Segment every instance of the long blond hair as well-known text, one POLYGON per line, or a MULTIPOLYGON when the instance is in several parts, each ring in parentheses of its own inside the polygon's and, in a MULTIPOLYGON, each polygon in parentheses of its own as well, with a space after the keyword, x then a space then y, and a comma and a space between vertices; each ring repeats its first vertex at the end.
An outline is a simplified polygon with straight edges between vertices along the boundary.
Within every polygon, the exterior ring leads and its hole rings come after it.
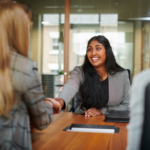
POLYGON ((26 13, 23 7, 19 4, 15 3, 11 1, 0 1, 0 115, 6 115, 7 112, 12 108, 15 103, 14 95, 14 91, 12 86, 11 71, 10 67, 11 59, 11 54, 12 48, 18 53, 26 57, 27 57, 28 53, 29 43, 29 21, 26 13))

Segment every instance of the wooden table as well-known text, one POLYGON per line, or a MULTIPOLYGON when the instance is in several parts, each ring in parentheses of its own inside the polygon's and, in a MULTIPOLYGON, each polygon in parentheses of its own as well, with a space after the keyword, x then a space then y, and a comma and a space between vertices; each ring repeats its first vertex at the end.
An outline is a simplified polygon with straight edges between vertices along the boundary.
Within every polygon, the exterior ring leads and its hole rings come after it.
POLYGON ((42 131, 34 130, 33 134, 32 135, 33 146, 33 150, 124 150, 126 149, 127 141, 127 131, 126 127, 127 123, 111 123, 105 122, 103 121, 105 117, 104 115, 95 117, 86 117, 83 115, 81 115, 73 113, 65 112, 61 112, 61 114, 55 115, 53 119, 53 123, 48 126, 47 128, 42 131), (73 124, 71 123, 82 124, 86 124, 107 125, 115 125, 115 126, 120 128, 120 129, 119 133, 109 134, 111 133, 93 133, 75 132, 63 131, 63 129, 67 126, 73 124))

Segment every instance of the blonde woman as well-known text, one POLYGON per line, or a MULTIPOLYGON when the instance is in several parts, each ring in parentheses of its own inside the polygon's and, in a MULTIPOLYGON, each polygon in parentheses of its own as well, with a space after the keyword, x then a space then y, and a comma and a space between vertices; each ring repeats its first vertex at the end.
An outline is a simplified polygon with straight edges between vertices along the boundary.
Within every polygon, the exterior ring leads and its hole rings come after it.
POLYGON ((36 128, 41 130, 51 123, 53 114, 53 108, 57 109, 61 107, 58 102, 51 99, 47 98, 44 103, 44 98, 41 81, 37 69, 35 62, 27 58, 29 46, 29 21, 28 17, 27 12, 24 7, 20 4, 14 3, 11 1, 0 1, 0 150, 22 150, 32 150, 30 130, 30 124, 36 128))

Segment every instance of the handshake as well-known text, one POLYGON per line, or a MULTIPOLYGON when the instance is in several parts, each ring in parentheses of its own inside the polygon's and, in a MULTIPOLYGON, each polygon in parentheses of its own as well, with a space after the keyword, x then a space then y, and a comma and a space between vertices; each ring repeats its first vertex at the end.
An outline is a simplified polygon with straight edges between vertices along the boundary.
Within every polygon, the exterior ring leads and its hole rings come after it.
POLYGON ((56 99, 50 98, 45 98, 44 102, 45 100, 45 103, 49 103, 53 109, 53 114, 56 115, 54 114, 59 114, 61 110, 64 105, 64 100, 62 99, 54 98, 56 99))

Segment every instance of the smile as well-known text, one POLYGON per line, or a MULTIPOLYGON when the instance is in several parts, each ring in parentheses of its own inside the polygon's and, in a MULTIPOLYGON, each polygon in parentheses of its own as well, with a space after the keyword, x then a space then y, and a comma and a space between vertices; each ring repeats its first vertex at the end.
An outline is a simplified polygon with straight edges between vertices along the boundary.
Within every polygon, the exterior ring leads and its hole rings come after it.
POLYGON ((97 61, 101 58, 92 58, 92 61, 96 62, 97 61))

